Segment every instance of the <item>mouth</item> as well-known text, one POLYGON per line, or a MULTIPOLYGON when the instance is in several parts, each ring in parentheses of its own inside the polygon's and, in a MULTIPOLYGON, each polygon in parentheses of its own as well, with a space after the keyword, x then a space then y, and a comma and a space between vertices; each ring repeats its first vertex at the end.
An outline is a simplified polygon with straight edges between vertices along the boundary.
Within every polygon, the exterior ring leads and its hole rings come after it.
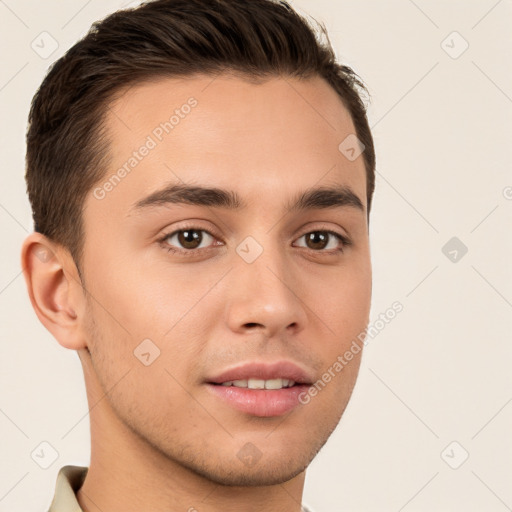
POLYGON ((209 390, 214 396, 225 404, 239 411, 253 416, 266 417, 280 416, 289 412, 301 404, 299 396, 311 386, 313 380, 309 373, 296 364, 289 361, 282 361, 269 364, 254 362, 249 362, 227 370, 216 376, 209 379, 206 383, 209 390))

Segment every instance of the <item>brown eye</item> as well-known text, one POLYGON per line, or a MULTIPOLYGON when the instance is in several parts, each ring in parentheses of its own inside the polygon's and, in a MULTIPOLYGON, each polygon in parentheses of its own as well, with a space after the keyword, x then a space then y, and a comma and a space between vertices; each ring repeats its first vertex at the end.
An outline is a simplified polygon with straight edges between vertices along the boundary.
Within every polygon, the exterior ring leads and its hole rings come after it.
POLYGON ((305 235, 306 239, 306 244, 309 248, 314 249, 323 249, 326 247, 330 237, 331 236, 323 232, 313 232, 305 235))
POLYGON ((201 243, 203 237, 201 232, 197 230, 186 230, 178 232, 177 240, 182 246, 187 249, 195 249, 199 247, 201 243))
POLYGON ((343 246, 350 243, 347 238, 340 234, 335 232, 322 230, 307 233, 301 237, 305 239, 306 245, 301 247, 306 247, 314 251, 327 252, 331 252, 325 249, 342 250, 343 246))
POLYGON ((211 234, 204 230, 200 229, 190 229, 184 229, 176 231, 166 236, 163 240, 164 244, 171 246, 169 249, 173 248, 178 251, 188 251, 205 248, 201 246, 204 241, 212 243, 211 242, 214 238, 211 234))

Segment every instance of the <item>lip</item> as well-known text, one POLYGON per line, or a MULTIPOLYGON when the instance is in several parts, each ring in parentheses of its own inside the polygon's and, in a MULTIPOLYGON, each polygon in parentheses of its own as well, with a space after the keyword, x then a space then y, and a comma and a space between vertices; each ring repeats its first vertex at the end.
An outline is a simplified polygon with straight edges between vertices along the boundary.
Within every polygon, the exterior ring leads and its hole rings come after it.
POLYGON ((291 380, 298 384, 311 384, 314 378, 296 364, 290 361, 279 361, 272 363, 263 363, 254 361, 250 361, 224 371, 216 376, 206 379, 207 382, 213 384, 222 384, 223 382, 253 378, 266 380, 280 378, 291 380))
POLYGON ((271 417, 280 416, 289 412, 301 404, 299 398, 301 394, 307 392, 309 386, 304 384, 296 385, 292 387, 275 390, 239 388, 232 386, 225 386, 213 384, 207 384, 208 390, 215 396, 231 407, 249 415, 263 417, 271 417))
POLYGON ((231 407, 248 414, 261 417, 271 417, 280 416, 289 412, 301 404, 299 397, 301 393, 306 392, 313 381, 312 377, 298 365, 289 361, 280 361, 273 363, 248 362, 226 370, 206 381, 207 389, 217 398, 231 407), (279 389, 258 389, 240 388, 233 386, 221 386, 223 382, 248 379, 253 378, 266 380, 278 378, 282 378, 295 381, 295 386, 279 389))

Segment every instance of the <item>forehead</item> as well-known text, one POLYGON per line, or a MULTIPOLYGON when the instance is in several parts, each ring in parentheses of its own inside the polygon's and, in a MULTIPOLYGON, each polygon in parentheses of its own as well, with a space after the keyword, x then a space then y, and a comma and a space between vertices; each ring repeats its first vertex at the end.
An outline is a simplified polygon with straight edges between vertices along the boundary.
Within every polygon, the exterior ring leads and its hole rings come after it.
POLYGON ((314 186, 340 184, 350 187, 366 206, 365 187, 365 170, 362 156, 352 161, 347 159, 339 149, 340 143, 355 132, 350 115, 335 91, 320 77, 303 80, 277 76, 262 83, 251 83, 237 76, 223 75, 217 77, 197 76, 180 79, 163 78, 133 86, 118 94, 107 110, 106 125, 112 158, 109 170, 100 186, 116 174, 104 202, 126 212, 143 197, 170 183, 191 183, 237 190, 250 204, 259 203, 269 206, 279 199, 288 204, 289 197, 314 186))

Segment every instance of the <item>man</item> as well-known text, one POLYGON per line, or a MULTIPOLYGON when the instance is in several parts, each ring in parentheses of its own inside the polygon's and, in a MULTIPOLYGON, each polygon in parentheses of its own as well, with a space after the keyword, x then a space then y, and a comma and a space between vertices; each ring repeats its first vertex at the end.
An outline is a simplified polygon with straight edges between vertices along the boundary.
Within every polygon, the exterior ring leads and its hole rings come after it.
POLYGON ((368 323, 371 298, 371 269, 368 230, 375 164, 373 143, 360 93, 365 88, 351 69, 336 63, 332 50, 286 3, 267 0, 155 0, 135 9, 115 13, 98 23, 53 66, 33 100, 27 136, 27 182, 36 230, 23 242, 22 263, 30 299, 38 318, 63 347, 77 351, 83 367, 90 413, 91 458, 89 467, 65 465, 60 471, 50 512, 276 511, 300 512, 306 468, 335 429, 349 400, 359 370, 362 336, 368 323), (353 358, 339 360, 350 348, 353 358))

